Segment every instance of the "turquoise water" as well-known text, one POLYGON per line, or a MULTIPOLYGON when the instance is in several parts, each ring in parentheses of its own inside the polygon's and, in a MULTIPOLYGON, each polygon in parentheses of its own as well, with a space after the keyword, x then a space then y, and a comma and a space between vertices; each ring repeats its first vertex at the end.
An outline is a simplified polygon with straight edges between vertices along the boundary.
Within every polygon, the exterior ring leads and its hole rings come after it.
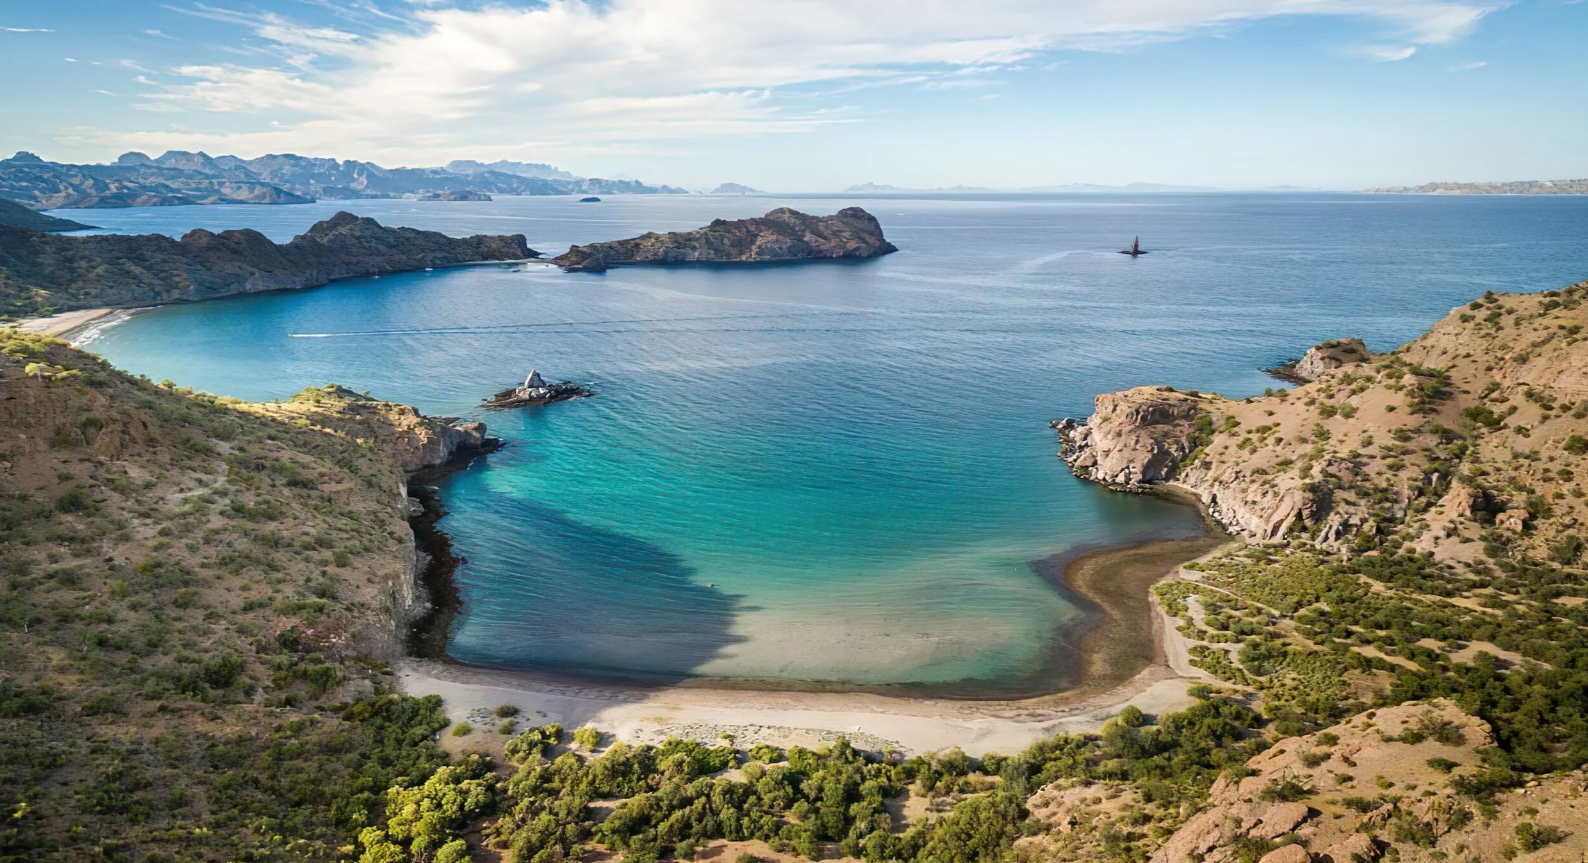
MULTIPOLYGON (((499 199, 491 203, 360 202, 352 209, 386 222, 462 233, 523 231, 540 250, 760 213, 782 203, 821 214, 858 203, 876 214, 901 252, 875 261, 758 268, 619 269, 599 276, 499 265, 344 282, 326 288, 153 309, 106 331, 88 346, 128 370, 246 399, 272 399, 331 380, 440 414, 482 418, 509 446, 444 481, 464 603, 451 631, 449 653, 464 662, 588 673, 770 678, 868 685, 915 684, 979 695, 1063 684, 1065 624, 1079 613, 1029 562, 1077 547, 1196 532, 1194 512, 1154 499, 1112 494, 1073 480, 1056 458, 1049 418, 1086 414, 1096 393, 1148 382, 1244 395, 1275 383, 1256 371, 1325 338, 1355 334, 1384 350, 1415 336, 1446 310, 1484 291, 1558 288, 1588 275, 1588 199, 1390 198, 1337 195, 1189 195, 871 199, 614 198, 596 206, 549 199, 499 199), (477 402, 532 369, 593 384, 598 397, 515 413, 480 412, 477 402), (1136 260, 1116 254, 1138 232, 1153 254, 1136 260)), ((92 212, 106 229, 177 234, 191 227, 256 227, 283 241, 339 207, 319 204, 294 207, 196 207, 92 212)))

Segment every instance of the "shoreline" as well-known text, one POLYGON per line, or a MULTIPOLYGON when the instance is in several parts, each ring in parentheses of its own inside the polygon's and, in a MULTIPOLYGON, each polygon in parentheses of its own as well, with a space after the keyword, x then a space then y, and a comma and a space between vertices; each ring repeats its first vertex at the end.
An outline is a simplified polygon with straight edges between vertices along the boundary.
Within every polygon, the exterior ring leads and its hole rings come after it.
MULTIPOLYGON (((654 684, 585 676, 484 668, 450 660, 406 656, 393 665, 399 688, 410 695, 440 695, 451 720, 463 721, 506 703, 519 707, 531 723, 561 722, 568 729, 591 723, 627 742, 658 742, 671 736, 713 741, 726 732, 742 746, 757 743, 815 746, 845 736, 861 748, 915 753, 959 747, 974 756, 996 751, 1011 755, 1035 741, 1065 732, 1093 731, 1129 704, 1151 715, 1180 710, 1192 703, 1186 688, 1206 679, 1175 660, 1179 652, 1168 642, 1175 634, 1150 596, 1151 585, 1179 575, 1183 564, 1220 550, 1232 540, 1211 531, 1199 537, 1149 540, 1039 560, 1053 567, 1065 556, 1056 586, 1087 609, 1089 621, 1070 648, 1083 661, 1076 686, 1026 699, 956 698, 867 689, 773 688, 699 678, 654 684)), ((484 727, 457 745, 501 744, 484 727)))
POLYGON ((535 264, 553 266, 548 257, 520 259, 469 261, 410 270, 399 270, 386 273, 362 274, 332 278, 321 284, 276 289, 265 291, 247 291, 195 299, 79 309, 56 313, 48 316, 20 318, 0 325, 24 332, 60 338, 64 338, 74 331, 85 328, 94 321, 118 312, 131 312, 163 306, 205 302, 245 296, 309 290, 352 279, 369 278, 456 268, 497 265, 513 266, 535 264))

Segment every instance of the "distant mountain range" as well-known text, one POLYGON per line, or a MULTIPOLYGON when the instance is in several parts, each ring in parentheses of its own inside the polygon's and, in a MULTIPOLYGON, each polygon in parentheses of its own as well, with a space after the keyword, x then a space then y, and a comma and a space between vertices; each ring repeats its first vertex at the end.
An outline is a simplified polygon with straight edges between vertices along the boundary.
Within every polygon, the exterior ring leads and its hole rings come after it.
POLYGON ((891 185, 867 182, 845 188, 845 193, 987 193, 1000 192, 1033 193, 1118 192, 1173 192, 1214 191, 1211 187, 1160 184, 1137 182, 1122 186, 1114 186, 1083 183, 1011 189, 999 189, 988 187, 959 185, 951 187, 925 188, 904 188, 891 185))
POLYGON ((374 163, 283 154, 247 159, 227 155, 212 157, 203 152, 169 151, 155 159, 138 152, 125 153, 110 165, 79 165, 50 162, 24 151, 0 162, 0 195, 37 209, 154 206, 230 203, 295 204, 320 199, 352 199, 414 197, 448 193, 520 195, 623 194, 687 194, 683 188, 649 185, 636 181, 577 177, 547 165, 506 162, 453 161, 448 168, 386 168, 374 163))
POLYGON ((726 182, 721 184, 712 191, 711 194, 760 194, 761 190, 742 184, 731 182, 726 182))
POLYGON ((1363 189, 1363 193, 1380 194, 1415 194, 1470 195, 1499 194, 1522 195, 1579 195, 1588 194, 1588 179, 1570 179, 1566 180, 1462 183, 1458 182, 1434 182, 1412 187, 1388 187, 1363 189))

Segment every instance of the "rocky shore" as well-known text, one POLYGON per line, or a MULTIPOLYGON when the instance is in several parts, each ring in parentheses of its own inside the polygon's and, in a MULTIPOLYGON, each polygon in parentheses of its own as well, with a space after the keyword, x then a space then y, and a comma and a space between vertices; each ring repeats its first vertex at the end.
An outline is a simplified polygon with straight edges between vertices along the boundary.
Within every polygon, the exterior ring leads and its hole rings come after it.
POLYGON ((570 247, 569 251, 552 260, 567 271, 602 271, 611 266, 633 264, 726 263, 766 263, 808 260, 875 257, 897 251, 896 247, 885 239, 877 219, 860 207, 849 207, 831 216, 813 216, 787 208, 778 208, 761 217, 732 221, 719 219, 702 228, 687 232, 649 233, 635 238, 570 247))
POLYGON ((1559 291, 1528 295, 1488 295, 1453 311, 1418 339, 1388 354, 1372 354, 1355 338, 1316 345, 1288 371, 1301 386, 1241 400, 1153 385, 1098 396, 1090 419, 1057 422, 1062 456, 1078 477, 1121 490, 1138 492, 1172 484, 1189 490, 1215 519, 1236 534, 1258 541, 1309 540, 1327 551, 1349 551, 1392 535, 1410 536, 1416 548, 1454 559, 1469 559, 1480 547, 1479 534, 1494 525, 1542 556, 1578 519, 1573 475, 1517 453, 1570 453, 1588 431, 1588 342, 1577 334, 1588 324, 1588 282, 1559 291), (1482 473, 1461 470, 1461 460, 1485 464, 1482 473))
POLYGON ((287 243, 277 244, 255 230, 231 230, 217 233, 195 228, 177 241, 161 235, 54 236, 36 231, 0 226, 0 313, 19 315, 97 307, 147 305, 208 299, 231 295, 320 286, 334 280, 488 261, 515 261, 538 257, 522 235, 455 238, 437 232, 383 226, 374 220, 340 211, 287 243))

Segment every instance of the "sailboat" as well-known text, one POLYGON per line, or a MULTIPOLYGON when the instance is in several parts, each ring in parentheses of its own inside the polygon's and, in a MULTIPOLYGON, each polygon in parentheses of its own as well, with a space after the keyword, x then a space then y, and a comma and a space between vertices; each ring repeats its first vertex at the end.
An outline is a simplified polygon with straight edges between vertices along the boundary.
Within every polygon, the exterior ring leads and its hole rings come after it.
POLYGON ((1140 249, 1139 235, 1135 237, 1132 248, 1127 250, 1122 250, 1118 253, 1128 255, 1134 258, 1148 253, 1148 251, 1140 249))

